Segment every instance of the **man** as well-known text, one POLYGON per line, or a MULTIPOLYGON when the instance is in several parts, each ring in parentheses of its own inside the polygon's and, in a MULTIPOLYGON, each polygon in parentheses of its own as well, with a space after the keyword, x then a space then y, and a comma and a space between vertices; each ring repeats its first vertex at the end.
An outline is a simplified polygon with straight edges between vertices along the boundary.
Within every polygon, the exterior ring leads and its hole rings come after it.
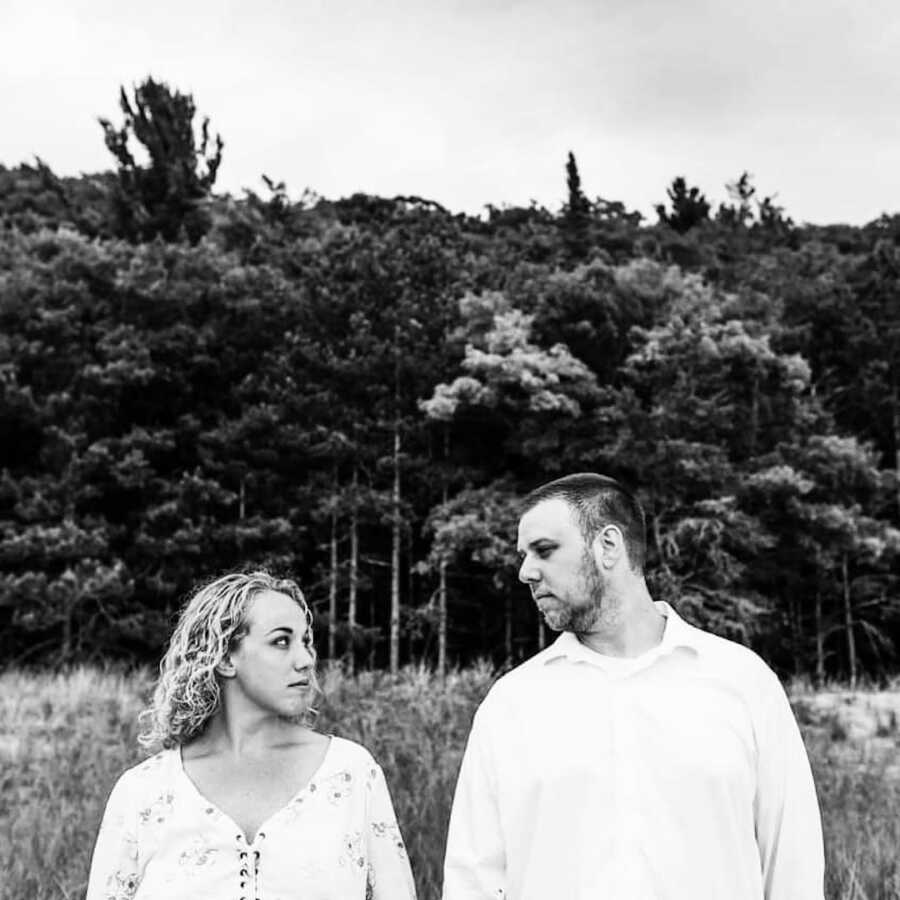
POLYGON ((636 498, 612 478, 580 473, 553 481, 528 495, 519 525, 520 580, 527 584, 546 623, 561 635, 552 645, 497 681, 476 713, 459 776, 451 818, 445 864, 444 900, 823 900, 823 841, 815 790, 802 739, 778 678, 753 651, 687 624, 667 604, 651 600, 643 574, 646 549, 644 514, 636 498))

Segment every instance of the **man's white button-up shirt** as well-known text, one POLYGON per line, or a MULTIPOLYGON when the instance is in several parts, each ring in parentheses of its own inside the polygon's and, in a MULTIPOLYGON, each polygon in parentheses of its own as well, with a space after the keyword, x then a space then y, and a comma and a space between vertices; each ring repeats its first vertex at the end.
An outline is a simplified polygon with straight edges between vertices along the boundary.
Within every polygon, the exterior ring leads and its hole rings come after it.
POLYGON ((686 624, 667 604, 656 603, 667 619, 661 644, 636 659, 615 659, 594 653, 569 633, 495 683, 476 713, 461 768, 452 811, 445 864, 443 900, 763 900, 823 900, 823 846, 820 816, 806 751, 784 691, 773 671, 751 650, 686 624))

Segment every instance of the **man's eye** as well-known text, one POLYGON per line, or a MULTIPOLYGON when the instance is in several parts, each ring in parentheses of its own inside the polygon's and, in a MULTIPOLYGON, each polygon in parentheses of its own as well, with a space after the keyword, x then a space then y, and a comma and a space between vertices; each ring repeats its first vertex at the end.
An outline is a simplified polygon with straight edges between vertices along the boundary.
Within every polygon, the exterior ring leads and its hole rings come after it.
POLYGON ((541 558, 545 558, 549 556, 552 552, 554 548, 548 546, 546 547, 540 547, 536 550, 537 554, 541 558))

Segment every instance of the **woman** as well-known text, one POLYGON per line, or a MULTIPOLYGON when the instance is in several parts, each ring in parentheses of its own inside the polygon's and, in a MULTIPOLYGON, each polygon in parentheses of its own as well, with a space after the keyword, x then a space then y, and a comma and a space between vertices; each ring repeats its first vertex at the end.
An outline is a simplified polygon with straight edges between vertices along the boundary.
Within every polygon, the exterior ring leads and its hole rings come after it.
POLYGON ((162 745, 165 749, 121 775, 110 796, 95 846, 86 900, 365 900, 415 900, 415 887, 382 770, 363 747, 348 740, 321 734, 309 728, 310 704, 317 689, 311 613, 297 584, 258 572, 226 575, 199 590, 183 610, 162 663, 151 707, 141 716, 147 725, 139 740, 146 747, 162 745))

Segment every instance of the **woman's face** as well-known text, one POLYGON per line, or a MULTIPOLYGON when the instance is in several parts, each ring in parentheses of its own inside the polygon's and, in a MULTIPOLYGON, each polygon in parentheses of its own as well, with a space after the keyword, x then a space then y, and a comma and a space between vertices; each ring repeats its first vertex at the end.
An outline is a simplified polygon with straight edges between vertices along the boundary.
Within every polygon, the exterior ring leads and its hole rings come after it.
POLYGON ((260 710, 284 717, 297 717, 307 709, 313 694, 313 656, 305 643, 308 627, 305 612, 289 595, 270 590, 258 592, 252 599, 247 612, 247 631, 228 656, 234 668, 230 679, 240 695, 260 710))

